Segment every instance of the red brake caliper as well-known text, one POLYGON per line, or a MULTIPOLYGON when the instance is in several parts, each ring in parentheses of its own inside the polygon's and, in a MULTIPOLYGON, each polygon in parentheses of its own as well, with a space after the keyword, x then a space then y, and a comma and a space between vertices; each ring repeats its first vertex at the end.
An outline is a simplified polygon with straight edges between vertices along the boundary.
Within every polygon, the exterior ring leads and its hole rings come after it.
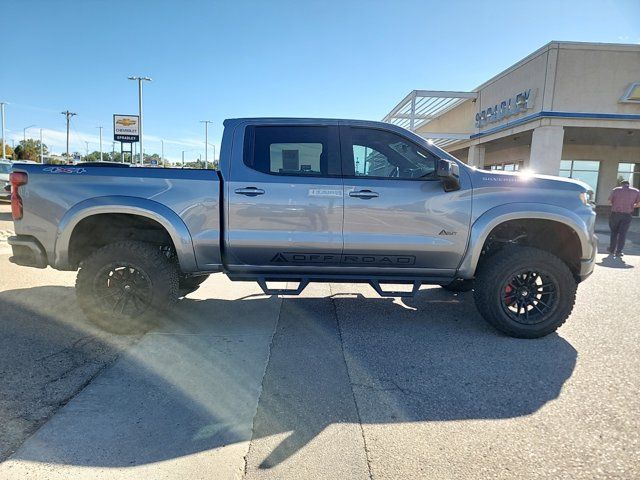
POLYGON ((510 294, 513 292, 513 288, 510 284, 505 287, 505 304, 508 306, 512 304, 513 298, 510 294))

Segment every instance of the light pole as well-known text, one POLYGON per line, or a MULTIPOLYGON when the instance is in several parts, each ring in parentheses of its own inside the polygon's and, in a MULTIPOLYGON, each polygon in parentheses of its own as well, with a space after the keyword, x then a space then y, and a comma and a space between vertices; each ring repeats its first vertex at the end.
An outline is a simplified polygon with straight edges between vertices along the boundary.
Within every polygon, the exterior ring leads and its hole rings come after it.
POLYGON ((6 161, 6 147, 5 126, 5 109, 4 109, 6 102, 0 102, 1 121, 2 125, 2 159, 6 161))
POLYGON ((164 141, 165 140, 161 139, 161 161, 163 168, 164 166, 164 141))
POLYGON ((184 156, 185 152, 183 149, 182 154, 182 162, 181 167, 184 168, 184 156))
POLYGON ((26 142, 26 130, 29 130, 27 129, 37 126, 35 125, 31 125, 24 128, 23 129, 23 142, 26 142))
POLYGON ((216 149, 215 144, 212 144, 213 150, 213 163, 215 164, 216 149))
POLYGON ((87 161, 88 156, 89 152, 88 143, 90 142, 86 141, 85 140, 86 152, 85 157, 85 161, 87 161))
POLYGON ((44 163, 43 146, 43 141, 42 128, 40 128, 40 163, 44 163))
POLYGON ((99 136, 100 154, 100 160, 102 163, 103 159, 103 155, 102 136, 102 131, 103 127, 101 126, 100 126, 96 128, 100 129, 99 130, 99 136))
POLYGON ((152 79, 148 77, 142 77, 132 76, 127 78, 138 82, 139 118, 139 132, 140 154, 140 164, 143 164, 143 154, 144 150, 143 135, 143 92, 142 81, 152 81, 152 79))
POLYGON ((205 121, 200 121, 200 123, 204 123, 205 127, 205 169, 208 169, 208 124, 213 122, 207 120, 203 120, 205 121))

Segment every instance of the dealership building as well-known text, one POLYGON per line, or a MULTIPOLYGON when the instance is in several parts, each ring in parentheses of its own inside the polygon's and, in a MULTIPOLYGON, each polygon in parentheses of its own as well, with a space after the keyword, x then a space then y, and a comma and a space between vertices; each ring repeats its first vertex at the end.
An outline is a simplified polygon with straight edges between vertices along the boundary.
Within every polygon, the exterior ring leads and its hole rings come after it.
POLYGON ((608 192, 624 178, 637 187, 640 183, 640 45, 563 42, 553 41, 469 92, 416 90, 409 93, 383 120, 413 131, 471 165, 480 168, 512 171, 526 169, 536 172, 580 179, 590 185, 599 211, 607 211, 608 192))

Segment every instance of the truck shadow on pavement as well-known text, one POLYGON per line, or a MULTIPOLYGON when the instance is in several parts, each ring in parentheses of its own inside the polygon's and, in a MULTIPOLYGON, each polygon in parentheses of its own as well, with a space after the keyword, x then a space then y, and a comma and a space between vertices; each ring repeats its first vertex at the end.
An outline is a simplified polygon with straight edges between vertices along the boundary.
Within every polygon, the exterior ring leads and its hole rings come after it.
MULTIPOLYGON (((511 418, 532 414, 557 396, 575 368, 577 351, 557 333, 539 340, 519 340, 502 336, 488 327, 476 312, 471 293, 456 295, 438 288, 426 288, 411 300, 344 295, 316 298, 277 298, 254 295, 242 300, 184 299, 168 319, 120 358, 65 407, 69 414, 54 416, 14 458, 45 463, 107 467, 129 467, 181 457, 251 440, 246 469, 272 468, 292 457, 330 426, 344 424, 378 424, 511 418), (263 349, 267 350, 266 372, 255 355, 263 349), (234 318, 242 329, 233 330, 234 318), (278 322, 268 318, 273 311, 278 322)), ((92 328, 76 307, 71 287, 39 287, 0 293, 2 326, 15 321, 14 308, 20 308, 23 316, 36 316, 50 334, 40 336, 32 324, 22 333, 14 322, 14 339, 26 348, 31 342, 56 342, 92 328), (52 309, 38 299, 62 297, 67 309, 52 309), (29 298, 29 305, 14 305, 13 298, 29 298)), ((24 376, 41 367, 39 363, 7 358, 1 353, 2 365, 17 363, 24 376)), ((416 438, 416 442, 428 442, 429 438, 416 438)))

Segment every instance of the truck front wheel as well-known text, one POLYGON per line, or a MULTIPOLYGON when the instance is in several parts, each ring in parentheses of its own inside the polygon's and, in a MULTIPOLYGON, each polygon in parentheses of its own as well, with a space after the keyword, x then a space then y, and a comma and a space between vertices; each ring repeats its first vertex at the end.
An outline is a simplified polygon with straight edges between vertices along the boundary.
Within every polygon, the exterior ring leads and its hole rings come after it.
POLYGON ((485 320, 497 329, 510 336, 521 338, 538 338, 553 332, 562 325, 571 313, 576 297, 577 284, 570 270, 563 261, 551 253, 535 248, 523 247, 506 247, 481 265, 477 273, 474 288, 474 295, 476 306, 485 320))
POLYGON ((159 315, 178 299, 179 278, 177 266, 158 247, 141 242, 129 241, 122 241, 105 246, 96 251, 83 261, 76 280, 76 292, 79 305, 89 320, 106 330, 117 333, 129 333, 148 328, 159 315))

